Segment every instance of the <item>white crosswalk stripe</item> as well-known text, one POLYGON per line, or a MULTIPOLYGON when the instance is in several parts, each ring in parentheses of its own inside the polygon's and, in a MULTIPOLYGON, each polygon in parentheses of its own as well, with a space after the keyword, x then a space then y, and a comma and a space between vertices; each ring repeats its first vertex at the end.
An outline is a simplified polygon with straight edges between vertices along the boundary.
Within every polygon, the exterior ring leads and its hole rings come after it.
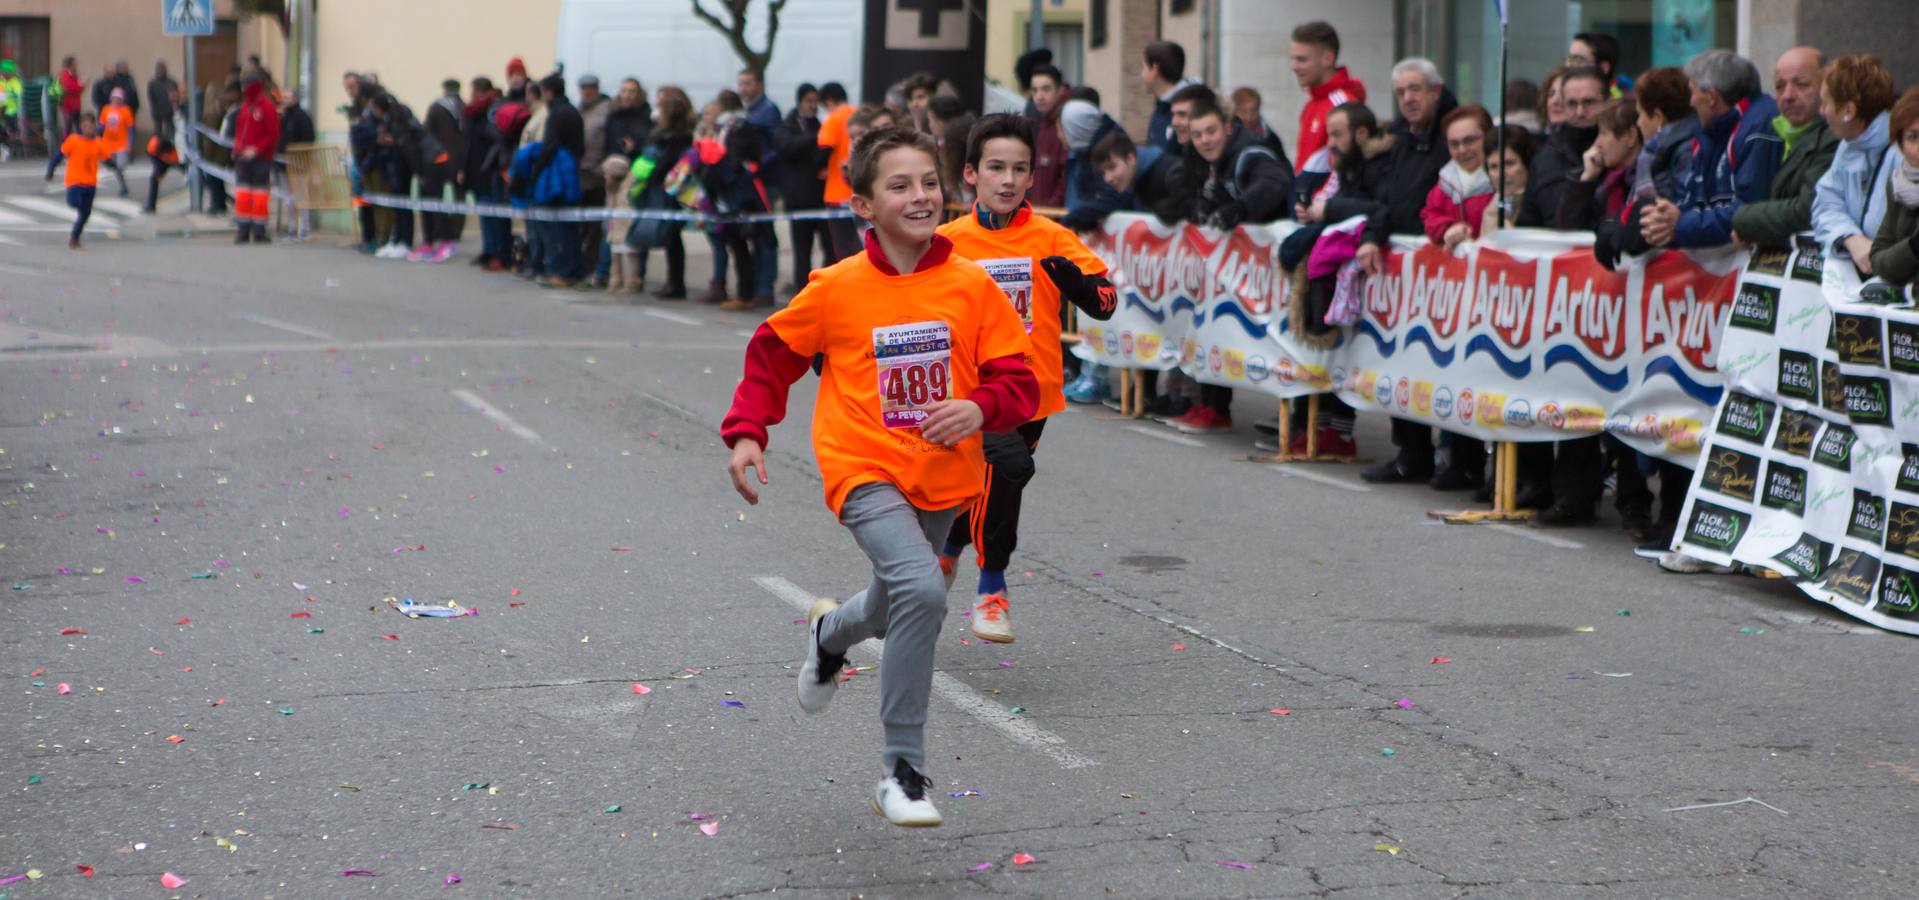
MULTIPOLYGON (((55 221, 64 220, 70 222, 74 213, 64 202, 44 197, 24 196, 9 196, 0 201, 15 208, 41 213, 53 217, 55 221)), ((109 214, 99 212, 96 200, 96 209, 89 222, 89 228, 118 228, 122 221, 109 214)))
POLYGON ((96 216, 103 210, 126 219, 134 218, 140 214, 143 208, 141 204, 130 199, 113 197, 98 197, 95 201, 96 216))

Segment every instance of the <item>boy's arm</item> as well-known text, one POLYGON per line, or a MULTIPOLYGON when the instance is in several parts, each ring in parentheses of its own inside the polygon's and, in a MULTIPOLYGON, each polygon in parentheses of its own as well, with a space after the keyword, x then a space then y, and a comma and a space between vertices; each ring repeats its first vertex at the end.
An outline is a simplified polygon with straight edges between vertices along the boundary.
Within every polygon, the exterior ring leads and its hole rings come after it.
POLYGON ((745 356, 743 377, 736 390, 733 402, 722 422, 721 435, 726 445, 730 447, 743 438, 751 439, 763 448, 767 444, 769 428, 784 419, 790 386, 804 376, 810 366, 810 358, 796 352, 767 324, 761 324, 748 344, 745 356))
POLYGON ((1030 420, 1038 409, 1040 392, 1036 377, 1019 354, 986 360, 979 367, 981 383, 967 398, 979 407, 983 416, 982 431, 1008 431, 1030 420))
POLYGON ((1100 321, 1109 320, 1117 309, 1117 292, 1104 273, 1086 274, 1072 261, 1063 256, 1056 255, 1044 258, 1039 262, 1042 269, 1059 290, 1061 295, 1088 316, 1100 321))

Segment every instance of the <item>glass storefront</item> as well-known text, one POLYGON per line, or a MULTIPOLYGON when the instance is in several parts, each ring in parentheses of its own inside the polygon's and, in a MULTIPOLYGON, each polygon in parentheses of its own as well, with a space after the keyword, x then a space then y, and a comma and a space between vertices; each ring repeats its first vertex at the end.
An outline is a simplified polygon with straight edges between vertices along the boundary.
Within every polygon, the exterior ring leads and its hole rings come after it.
MULTIPOLYGON (((1553 68, 1562 64, 1572 35, 1584 31, 1606 32, 1618 38, 1621 46, 1620 71, 1632 76, 1652 66, 1681 65, 1703 49, 1734 46, 1738 0, 1505 0, 1510 9, 1508 80, 1524 79, 1537 83, 1553 68)), ((1493 108, 1498 102, 1500 48, 1498 0, 1397 0, 1398 56, 1424 55, 1434 60, 1462 102, 1479 102, 1493 108)))

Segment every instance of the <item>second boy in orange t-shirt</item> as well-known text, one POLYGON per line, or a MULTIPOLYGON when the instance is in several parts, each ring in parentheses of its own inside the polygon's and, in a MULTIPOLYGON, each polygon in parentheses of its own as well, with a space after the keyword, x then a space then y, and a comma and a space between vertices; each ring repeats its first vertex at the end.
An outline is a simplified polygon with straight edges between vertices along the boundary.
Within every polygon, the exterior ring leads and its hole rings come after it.
POLYGON ((70 234, 69 249, 81 250, 81 237, 91 213, 96 192, 99 166, 110 151, 109 141, 102 136, 95 116, 88 111, 79 115, 78 128, 64 139, 59 149, 66 167, 64 179, 67 204, 76 210, 76 219, 70 234))
POLYGON ((1041 398, 1035 417, 1013 429, 988 433, 984 440, 988 468, 985 493, 954 524, 942 551, 941 566, 950 586, 960 554, 969 543, 977 548, 980 568, 977 605, 970 618, 972 632, 985 641, 1013 642, 1005 571, 1016 546, 1022 494, 1035 472, 1033 456, 1048 416, 1063 410, 1062 300, 1072 303, 1090 318, 1105 321, 1116 311, 1117 293, 1105 276, 1108 267, 1070 230, 1033 212, 1026 196, 1033 181, 1034 125, 1029 118, 995 113, 982 118, 968 134, 964 178, 978 196, 971 214, 941 226, 938 233, 952 240, 957 252, 981 264, 994 277, 1020 318, 1032 344, 1026 359, 1040 382, 1041 398))
POLYGON ((813 273, 806 288, 758 328, 747 349, 744 374, 721 429, 732 453, 728 468, 736 490, 751 504, 759 498, 746 470, 768 483, 764 453, 768 428, 784 419, 788 388, 805 375, 815 354, 824 357, 811 431, 827 504, 873 563, 870 585, 841 605, 823 598, 809 609, 809 637, 797 684, 799 706, 807 713, 823 712, 837 687, 836 679, 853 644, 884 635, 886 650, 880 674, 881 716, 884 727, 883 774, 872 807, 897 826, 933 826, 943 821, 926 793, 924 733, 937 640, 946 611, 946 594, 934 543, 946 534, 957 512, 979 495, 985 466, 979 431, 1009 429, 1031 418, 1038 405, 1038 385, 1027 364, 1024 328, 985 269, 953 254, 951 241, 934 234, 942 204, 935 145, 925 134, 890 127, 867 134, 855 147, 849 169, 852 211, 873 224, 864 251, 813 273))

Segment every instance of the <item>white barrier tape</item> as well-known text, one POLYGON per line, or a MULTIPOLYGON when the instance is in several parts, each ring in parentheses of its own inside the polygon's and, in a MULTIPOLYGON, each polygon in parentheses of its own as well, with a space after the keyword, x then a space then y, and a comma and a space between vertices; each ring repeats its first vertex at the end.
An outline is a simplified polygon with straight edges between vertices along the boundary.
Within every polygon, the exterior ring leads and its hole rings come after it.
POLYGON ((689 222, 703 224, 725 224, 809 220, 853 219, 854 215, 846 209, 805 210, 782 213, 761 213, 732 216, 718 216, 692 212, 619 208, 594 208, 518 207, 507 204, 462 202, 405 197, 399 195, 366 193, 356 198, 373 205, 423 212, 472 215, 501 218, 520 218, 535 221, 579 222, 641 219, 689 222))
MULTIPOLYGON (((191 127, 206 139, 219 146, 231 150, 234 145, 232 139, 227 138, 199 123, 194 123, 191 127)), ((287 158, 276 155, 273 162, 287 164, 287 158)))

